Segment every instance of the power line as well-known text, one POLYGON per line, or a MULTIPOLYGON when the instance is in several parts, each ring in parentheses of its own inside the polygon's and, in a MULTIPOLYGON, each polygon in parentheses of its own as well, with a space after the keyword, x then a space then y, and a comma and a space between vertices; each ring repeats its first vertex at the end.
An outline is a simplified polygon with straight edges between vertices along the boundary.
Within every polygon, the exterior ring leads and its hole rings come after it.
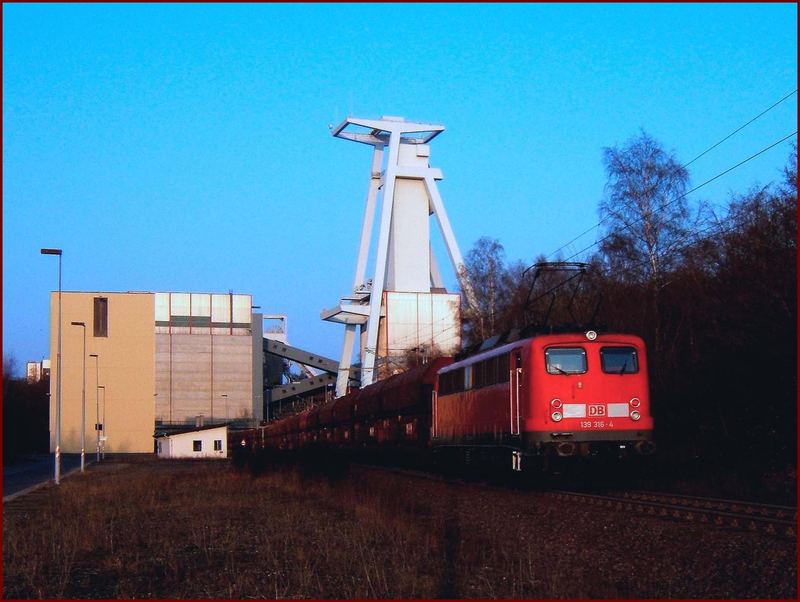
MULTIPOLYGON (((779 105, 792 96, 797 93, 798 89, 795 89, 751 119, 705 150, 685 164, 680 167, 684 169, 696 161, 709 152, 714 149, 745 128, 779 105)), ((547 256, 548 259, 578 240, 604 223, 611 216, 606 216, 597 223, 581 233, 563 245, 547 256)))
POLYGON ((683 166, 685 168, 721 144, 746 127, 789 98, 799 90, 795 89, 753 118, 749 121, 738 128, 721 140, 698 155, 683 166))
MULTIPOLYGON (((797 134, 797 129, 794 132, 771 144, 733 166, 716 175, 658 208, 657 211, 661 211, 681 199, 707 185, 760 155, 778 145, 784 142, 797 134)), ((603 242, 615 234, 617 231, 613 231, 602 238, 582 249, 565 260, 568 261, 580 255, 595 246, 603 242)), ((640 217, 632 221, 632 225, 640 221, 644 218, 640 217)), ((626 228, 630 228, 629 224, 626 228)))

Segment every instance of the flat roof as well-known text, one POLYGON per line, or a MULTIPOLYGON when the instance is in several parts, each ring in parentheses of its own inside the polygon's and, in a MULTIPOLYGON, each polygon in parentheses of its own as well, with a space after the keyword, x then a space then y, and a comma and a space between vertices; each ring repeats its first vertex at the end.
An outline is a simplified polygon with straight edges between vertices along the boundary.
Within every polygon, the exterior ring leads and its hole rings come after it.
POLYGON ((211 430, 216 429, 223 428, 227 428, 229 425, 229 423, 223 423, 225 424, 220 424, 198 427, 193 427, 185 429, 174 431, 168 434, 164 434, 154 435, 154 438, 158 438, 169 437, 175 435, 180 435, 211 430))

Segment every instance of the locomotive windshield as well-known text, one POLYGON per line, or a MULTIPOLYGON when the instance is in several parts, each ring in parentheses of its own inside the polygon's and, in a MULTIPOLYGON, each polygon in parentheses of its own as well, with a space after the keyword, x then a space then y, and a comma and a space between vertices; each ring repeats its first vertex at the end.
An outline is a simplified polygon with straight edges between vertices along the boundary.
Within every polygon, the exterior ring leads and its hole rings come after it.
POLYGON ((632 347, 604 347, 600 349, 602 370, 607 373, 618 374, 638 373, 638 360, 636 350, 632 347))
POLYGON ((585 373, 587 369, 586 351, 582 348, 550 348, 545 350, 547 372, 551 374, 576 374, 585 373))

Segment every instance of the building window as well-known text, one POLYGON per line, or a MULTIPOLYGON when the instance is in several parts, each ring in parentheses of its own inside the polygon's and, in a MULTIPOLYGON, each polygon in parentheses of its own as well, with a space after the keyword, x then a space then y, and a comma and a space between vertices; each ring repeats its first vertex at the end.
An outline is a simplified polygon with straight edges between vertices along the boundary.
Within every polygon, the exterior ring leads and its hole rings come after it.
POLYGON ((214 440, 214 451, 222 451, 222 440, 214 440))
POLYGON ((106 298, 98 297, 94 299, 94 337, 108 337, 108 299, 106 298))
POLYGON ((202 450, 202 441, 200 440, 193 440, 193 451, 196 452, 201 452, 202 450))

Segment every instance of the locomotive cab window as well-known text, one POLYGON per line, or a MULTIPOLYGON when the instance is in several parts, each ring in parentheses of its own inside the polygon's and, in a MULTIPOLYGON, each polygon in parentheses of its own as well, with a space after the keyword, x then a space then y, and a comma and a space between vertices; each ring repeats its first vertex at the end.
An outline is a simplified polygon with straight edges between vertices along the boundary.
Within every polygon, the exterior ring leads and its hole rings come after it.
POLYGON ((628 374, 639 372, 637 351, 632 347, 604 347, 600 349, 602 372, 614 374, 628 374))
POLYGON ((582 348, 549 348, 545 350, 546 364, 546 369, 549 374, 580 374, 587 372, 587 366, 586 351, 582 348))

